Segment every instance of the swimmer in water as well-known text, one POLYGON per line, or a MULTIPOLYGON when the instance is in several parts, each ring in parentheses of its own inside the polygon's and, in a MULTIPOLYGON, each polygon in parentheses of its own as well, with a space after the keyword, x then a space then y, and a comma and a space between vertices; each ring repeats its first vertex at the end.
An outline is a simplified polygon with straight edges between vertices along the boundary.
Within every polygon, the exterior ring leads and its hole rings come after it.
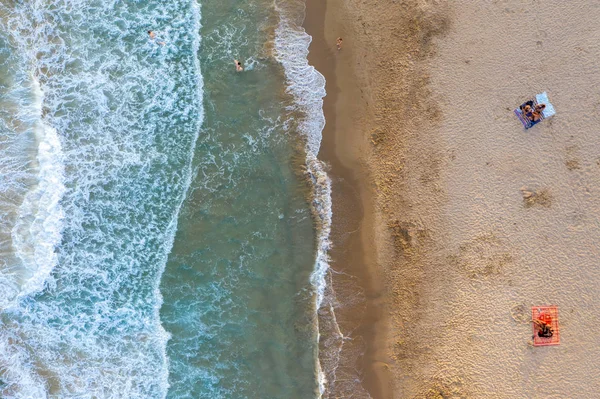
POLYGON ((235 66, 236 68, 236 72, 242 72, 244 69, 240 61, 234 59, 235 66))
MULTIPOLYGON (((150 30, 147 31, 150 39, 154 41, 156 39, 156 35, 154 31, 150 30)), ((163 41, 157 41, 157 44, 164 46, 166 43, 163 41)))

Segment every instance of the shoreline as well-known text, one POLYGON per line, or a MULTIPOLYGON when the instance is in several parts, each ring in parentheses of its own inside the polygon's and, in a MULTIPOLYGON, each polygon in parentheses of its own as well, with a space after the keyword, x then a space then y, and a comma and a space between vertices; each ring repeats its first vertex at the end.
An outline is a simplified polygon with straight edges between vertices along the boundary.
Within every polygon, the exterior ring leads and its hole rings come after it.
MULTIPOLYGON (((329 274, 330 292, 335 296, 334 315, 325 312, 321 317, 335 317, 344 338, 340 344, 341 352, 336 376, 362 381, 363 392, 355 397, 390 398, 387 364, 385 331, 387 325, 385 308, 382 303, 383 287, 376 269, 377 261, 372 232, 374 220, 372 196, 368 182, 369 172, 359 150, 364 146, 362 129, 353 125, 353 116, 358 114, 359 103, 354 102, 352 93, 356 94, 361 89, 355 84, 354 72, 348 50, 337 51, 335 47, 336 32, 341 30, 342 23, 337 14, 330 11, 340 6, 335 1, 306 0, 306 17, 303 25, 312 38, 309 55, 309 63, 325 76, 327 95, 324 99, 323 109, 326 121, 319 158, 329 165, 328 173, 332 183, 333 217, 331 239, 334 245, 330 252, 332 273, 329 274)), ((358 387, 336 382, 334 387, 329 380, 329 395, 342 394, 351 390, 356 396, 358 387)))
MULTIPOLYGON (((367 352, 362 360, 364 385, 377 398, 499 397, 593 397, 600 381, 593 371, 600 366, 600 337, 590 333, 596 326, 584 310, 599 307, 600 274, 596 266, 600 237, 600 147, 593 135, 600 122, 597 89, 600 72, 595 66, 600 53, 598 21, 600 8, 583 2, 569 5, 554 0, 539 8, 513 0, 492 3, 402 0, 398 1, 327 0, 326 7, 316 0, 308 0, 307 30, 314 38, 311 63, 328 78, 327 122, 321 154, 333 167, 335 218, 345 213, 359 221, 365 267, 348 265, 365 287, 366 302, 385 314, 383 322, 364 330, 367 352), (530 306, 559 305, 562 345, 550 348, 534 348, 531 344, 530 306), (546 90, 558 114, 525 132, 511 111, 529 97, 546 90), (352 205, 340 206, 340 180, 356 188, 354 196, 365 216, 353 214, 352 205), (344 37, 344 49, 335 52, 335 37, 344 37)), ((360 254, 357 244, 332 235, 337 252, 332 252, 332 269, 340 268, 338 254, 360 254)))

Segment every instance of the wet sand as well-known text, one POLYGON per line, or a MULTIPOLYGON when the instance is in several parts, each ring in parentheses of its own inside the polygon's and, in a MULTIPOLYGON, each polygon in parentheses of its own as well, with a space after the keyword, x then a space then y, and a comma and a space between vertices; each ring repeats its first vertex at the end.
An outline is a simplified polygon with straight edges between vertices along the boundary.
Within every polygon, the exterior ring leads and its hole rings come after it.
POLYGON ((347 51, 337 52, 331 29, 326 35, 325 29, 329 27, 325 20, 331 17, 329 2, 318 0, 308 0, 305 28, 313 38, 310 49, 309 60, 325 77, 327 82, 324 109, 326 121, 319 158, 330 165, 328 173, 332 180, 333 210, 331 265, 329 301, 320 313, 321 334, 324 338, 321 343, 321 361, 325 370, 336 368, 328 377, 326 397, 385 398, 380 370, 386 357, 385 342, 381 337, 386 328, 386 312, 382 305, 382 294, 383 286, 376 265, 373 237, 373 211, 372 196, 368 182, 368 171, 359 155, 362 144, 362 130, 355 124, 352 115, 361 116, 360 103, 355 101, 355 97, 360 95, 360 88, 350 83, 353 78, 347 51), (332 317, 336 319, 340 332, 330 325, 332 317))
MULTIPOLYGON (((313 54, 314 63, 328 78, 328 127, 323 155, 339 161, 340 168, 331 160, 334 179, 338 171, 355 190, 363 212, 360 239, 364 260, 351 268, 366 290, 371 308, 385 311, 371 329, 363 328, 368 356, 362 359, 364 386, 376 398, 594 398, 600 386, 600 336, 594 333, 598 318, 593 311, 599 307, 600 270, 596 264, 600 250, 600 142, 597 137, 600 103, 600 40, 600 5, 590 2, 527 2, 508 0, 485 2, 327 0, 326 12, 309 0, 307 27, 319 49, 319 34, 332 51, 313 54), (531 347, 530 306, 557 304, 560 310, 561 345, 557 347, 531 347), (511 112, 522 102, 546 90, 558 114, 526 132, 511 112), (319 11, 325 15, 322 34, 309 30, 319 11), (344 49, 335 52, 335 37, 343 36, 344 49)), ((333 253, 353 253, 358 247, 341 241, 333 253)))

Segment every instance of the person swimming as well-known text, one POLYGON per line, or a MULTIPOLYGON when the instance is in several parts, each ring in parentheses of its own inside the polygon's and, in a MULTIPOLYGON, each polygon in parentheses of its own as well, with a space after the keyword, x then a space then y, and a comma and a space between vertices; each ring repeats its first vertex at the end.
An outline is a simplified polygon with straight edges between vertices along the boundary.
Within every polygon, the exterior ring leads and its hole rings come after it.
MULTIPOLYGON (((147 31, 150 39, 154 41, 157 39, 156 33, 154 31, 150 30, 147 31)), ((162 46, 164 46, 166 43, 163 41, 157 41, 156 43, 162 46)))
POLYGON ((235 66, 236 68, 236 72, 240 72, 244 71, 244 69, 241 63, 241 62, 236 59, 234 59, 235 66))

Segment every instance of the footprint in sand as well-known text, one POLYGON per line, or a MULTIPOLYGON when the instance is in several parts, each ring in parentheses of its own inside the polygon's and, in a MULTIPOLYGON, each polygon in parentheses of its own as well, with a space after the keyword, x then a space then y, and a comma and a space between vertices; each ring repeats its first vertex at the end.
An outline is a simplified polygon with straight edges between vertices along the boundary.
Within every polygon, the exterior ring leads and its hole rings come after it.
POLYGON ((513 263, 513 257, 508 251, 505 244, 491 233, 478 236, 472 240, 465 243, 460 246, 456 254, 449 256, 449 262, 471 278, 482 278, 500 275, 504 272, 507 266, 513 263))

